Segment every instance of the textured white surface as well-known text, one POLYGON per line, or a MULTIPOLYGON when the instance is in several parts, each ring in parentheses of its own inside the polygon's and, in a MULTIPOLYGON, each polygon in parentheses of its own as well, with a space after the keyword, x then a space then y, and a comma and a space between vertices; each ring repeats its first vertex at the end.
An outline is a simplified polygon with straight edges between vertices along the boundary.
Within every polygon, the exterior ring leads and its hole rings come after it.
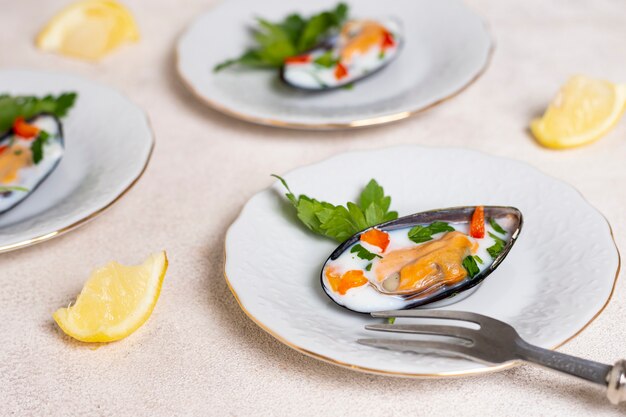
POLYGON ((336 0, 303 1, 265 0, 261 10, 256 9, 257 0, 234 0, 224 2, 195 21, 180 39, 177 48, 179 70, 186 83, 201 97, 228 111, 242 114, 244 119, 302 124, 309 126, 338 123, 343 124, 419 110, 458 92, 474 79, 487 64, 492 43, 483 21, 459 0, 395 0, 391 3, 377 0, 362 0, 352 3, 351 15, 360 18, 399 18, 404 28, 404 42, 399 56, 382 71, 356 84, 357 88, 336 90, 315 94, 296 91, 280 82, 275 72, 234 68, 215 73, 210 71, 215 65, 240 54, 251 43, 248 31, 229 28, 248 28, 256 15, 272 20, 278 20, 296 9, 305 15, 334 7, 336 0))
MULTIPOLYGON (((211 5, 206 0, 127 1, 140 23, 143 39, 139 44, 122 49, 97 66, 37 52, 31 42, 44 21, 68 1, 0 0, 0 22, 6 35, 0 38, 0 65, 70 71, 118 89, 150 113, 157 140, 154 156, 144 177, 131 192, 99 219, 63 237, 20 251, 0 255, 0 414, 8 415, 259 416, 287 415, 424 416, 623 416, 626 406, 612 407, 599 388, 528 365, 492 375, 448 380, 411 380, 362 374, 314 360, 278 343, 248 319, 231 296, 222 275, 224 233, 248 198, 273 182, 268 173, 282 173, 348 150, 377 148, 399 144, 466 147, 522 160, 575 186, 611 221, 619 248, 626 248, 626 169, 626 120, 594 146, 565 152, 543 150, 527 135, 526 126, 571 73, 582 73, 625 82, 626 54, 621 53, 626 35, 626 8, 622 0, 574 1, 518 1, 472 0, 467 3, 488 21, 497 44, 491 67, 477 83, 453 100, 415 118, 394 125, 358 131, 317 133, 284 131, 245 124, 207 110, 184 90, 173 71, 174 43, 187 24, 211 5), (51 318, 52 311, 74 299, 91 268, 113 259, 131 264, 164 247, 172 261, 158 305, 149 321, 128 339, 96 349, 70 341, 59 332, 51 318)), ((559 350, 609 363, 626 355, 626 280, 621 277, 609 307, 586 331, 559 350)))
MULTIPOLYGON (((438 208, 482 204, 518 207, 524 215, 524 225, 518 240, 505 260, 472 295, 446 308, 480 313, 500 319, 514 326, 528 342, 549 348, 559 345, 582 329, 604 306, 612 290, 619 261, 609 228, 604 218, 571 187, 519 162, 460 149, 432 149, 414 146, 404 146, 375 151, 342 154, 318 164, 296 170, 285 177, 293 192, 342 205, 349 199, 355 200, 359 190, 372 178, 376 178, 392 198, 392 206, 401 216, 438 208), (445 174, 431 177, 431 173, 439 171, 445 165, 445 174)), ((484 366, 469 361, 434 355, 416 355, 371 348, 354 343, 360 338, 377 336, 363 330, 364 324, 381 321, 337 307, 324 293, 319 284, 320 268, 337 245, 308 233, 297 221, 287 201, 281 183, 254 196, 226 236, 226 273, 242 304, 251 315, 275 334, 302 349, 342 363, 378 371, 413 374, 460 373, 481 370, 484 366)))

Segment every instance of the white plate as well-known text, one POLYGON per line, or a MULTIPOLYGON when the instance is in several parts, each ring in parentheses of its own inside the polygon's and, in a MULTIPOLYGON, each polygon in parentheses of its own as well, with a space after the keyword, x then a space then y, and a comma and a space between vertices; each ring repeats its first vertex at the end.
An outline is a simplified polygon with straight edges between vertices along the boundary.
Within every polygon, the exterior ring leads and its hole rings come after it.
MULTIPOLYGON (((468 150, 407 146, 374 151, 346 153, 316 164, 293 171, 285 176, 293 191, 338 204, 354 199, 369 180, 375 177, 392 198, 392 208, 404 215, 435 208, 481 204, 515 206, 524 214, 524 226, 519 239, 502 265, 470 296, 445 308, 482 313, 509 322, 530 342, 549 349, 560 346, 584 329, 602 310, 611 296, 619 267, 619 256, 607 221, 574 188, 523 163, 468 150)), ((278 183, 249 200, 227 233, 225 274, 233 293, 248 316, 280 341, 302 352, 329 362, 364 371, 405 376, 440 376, 468 374, 500 369, 505 366, 490 367, 451 357, 394 352, 358 345, 355 340, 373 335, 363 330, 364 324, 378 321, 368 316, 350 312, 334 304, 324 293, 319 284, 320 267, 337 244, 332 241, 312 234, 295 219, 293 210, 284 199, 282 187, 278 183)))
POLYGON ((355 85, 353 89, 314 93, 299 92, 285 86, 278 80, 277 71, 267 70, 225 70, 216 74, 211 70, 217 63, 240 54, 251 44, 248 29, 257 15, 272 20, 279 20, 295 10, 305 15, 336 6, 337 0, 302 1, 266 0, 260 2, 253 0, 229 0, 223 2, 196 20, 178 41, 178 71, 186 85, 202 100, 212 107, 229 115, 252 122, 283 127, 315 129, 345 128, 385 123, 402 119, 455 95, 479 76, 488 63, 493 44, 482 20, 458 0, 396 0, 392 1, 364 0, 350 3, 352 17, 398 17, 404 26, 404 46, 398 58, 382 71, 355 85))
POLYGON ((58 73, 26 70, 1 70, 0 75, 0 93, 41 96, 69 91, 78 92, 77 101, 67 117, 62 120, 65 142, 65 151, 62 161, 49 177, 25 200, 7 213, 0 215, 0 252, 10 251, 52 238, 83 224, 102 212, 120 198, 139 178, 147 166, 154 143, 153 135, 146 116, 141 110, 116 91, 78 77, 58 73))

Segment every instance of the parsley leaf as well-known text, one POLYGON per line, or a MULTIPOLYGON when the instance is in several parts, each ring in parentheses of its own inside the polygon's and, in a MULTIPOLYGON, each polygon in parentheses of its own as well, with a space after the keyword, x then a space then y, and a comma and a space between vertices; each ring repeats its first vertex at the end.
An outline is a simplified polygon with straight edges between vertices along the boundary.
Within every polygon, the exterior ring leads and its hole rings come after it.
POLYGON ((396 319, 396 317, 388 317, 387 320, 388 324, 394 324, 396 319))
POLYGON ((290 38, 290 34, 279 24, 275 24, 260 18, 258 20, 259 28, 254 34, 254 38, 260 47, 257 51, 257 55, 262 61, 266 62, 269 66, 276 67, 282 66, 285 58, 296 55, 297 51, 290 38))
POLYGON ((298 41, 298 48, 301 52, 307 50, 313 47, 320 42, 325 35, 332 29, 340 27, 347 17, 348 11, 348 6, 344 3, 339 3, 334 10, 320 13, 310 18, 303 30, 298 41))
POLYGON ((480 270, 474 257, 470 255, 470 256, 465 257, 462 263, 462 265, 466 270, 467 271, 470 278, 474 278, 480 271, 480 270))
POLYGON ((506 235, 506 231, 497 223, 495 219, 491 218, 489 220, 491 226, 496 232, 501 234, 506 235))
POLYGON ((366 267, 365 268, 366 271, 371 271, 372 265, 372 263, 368 263, 366 267))
POLYGON ((360 231, 383 222, 396 219, 398 215, 396 211, 389 211, 391 200, 390 196, 385 196, 383 188, 374 180, 370 181, 362 192, 357 204, 349 202, 344 206, 336 206, 330 203, 319 201, 305 195, 297 196, 293 194, 285 180, 279 176, 272 175, 280 181, 287 191, 286 196, 296 209, 298 217, 306 227, 315 233, 331 238, 341 243, 360 231))
POLYGON ((450 226, 448 223, 439 221, 434 221, 436 222, 431 223, 429 227, 433 234, 451 231, 455 231, 454 227, 450 226))
POLYGON ((428 227, 418 225, 409 230, 408 236, 414 243, 420 243, 428 241, 432 239, 432 233, 428 227))
POLYGON ((495 241, 494 245, 490 246, 487 250, 487 251, 494 260, 504 249, 506 245, 506 242, 502 239, 495 235, 490 232, 489 231, 489 236, 491 236, 495 241))
POLYGON ((0 132, 7 132, 12 126, 16 118, 20 116, 27 120, 41 113, 48 113, 58 117, 63 117, 74 104, 78 94, 73 93, 65 93, 55 96, 49 95, 41 98, 33 96, 18 96, 0 95, 0 132))
POLYGON ((364 211, 368 225, 368 227, 384 222, 396 219, 399 214, 395 211, 389 211, 391 203, 391 197, 384 194, 384 189, 373 179, 366 185, 359 198, 359 207, 364 211))
POLYGON ((333 52, 332 50, 328 50, 323 54, 317 57, 314 61, 314 63, 323 67, 327 68, 331 68, 337 64, 339 60, 338 59, 334 57, 333 52))
POLYGON ((427 241, 432 240, 432 235, 434 234, 456 230, 446 222, 436 221, 427 226, 418 225, 412 228, 408 233, 409 239, 416 243, 422 243, 427 241))
POLYGON ((359 258, 364 259, 370 261, 374 259, 376 257, 380 257, 380 256, 369 251, 359 244, 355 244, 350 251, 352 253, 356 253, 356 254, 359 258))
POLYGON ((50 136, 46 131, 41 130, 38 136, 33 142, 31 146, 32 155, 34 164, 38 164, 42 160, 44 156, 43 149, 44 146, 47 142, 50 136))
POLYGON ((281 24, 282 29, 286 32, 292 44, 296 45, 299 39, 300 35, 304 29, 306 22, 301 15, 295 13, 290 15, 285 18, 281 24))
POLYGON ((256 46, 247 50, 237 58, 229 59, 216 65, 213 70, 217 72, 234 65, 256 68, 278 68, 282 66, 286 58, 302 54, 321 42, 326 37, 339 29, 348 16, 348 6, 340 2, 334 9, 316 14, 307 19, 297 14, 292 14, 279 22, 271 22, 261 18, 257 19, 258 26, 253 29, 253 37, 256 42, 256 46))

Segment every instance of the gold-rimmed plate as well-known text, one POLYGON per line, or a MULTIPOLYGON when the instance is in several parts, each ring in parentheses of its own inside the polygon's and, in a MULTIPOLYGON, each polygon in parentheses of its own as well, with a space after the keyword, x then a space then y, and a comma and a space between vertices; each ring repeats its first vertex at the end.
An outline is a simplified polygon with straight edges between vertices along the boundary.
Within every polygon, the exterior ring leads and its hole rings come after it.
POLYGON ((145 113, 119 93, 109 88, 75 76, 51 72, 24 70, 1 70, 0 75, 0 93, 43 96, 65 92, 76 92, 78 97, 68 116, 62 120, 65 144, 65 152, 60 164, 52 173, 28 198, 8 212, 0 215, 0 253, 36 244, 68 232, 94 218, 113 204, 133 186, 143 173, 149 161, 154 143, 153 134, 145 113))
MULTIPOLYGON (((485 204, 515 206, 524 214, 524 228, 515 246, 505 261, 472 295, 444 308, 477 312, 503 320, 514 326, 525 339, 534 344, 552 349, 562 345, 582 331, 604 308, 612 295, 619 268, 619 255, 606 219, 569 185, 546 175, 526 164, 469 150, 406 146, 379 150, 345 153, 316 164, 295 170, 285 176, 293 191, 340 205, 354 199, 371 178, 375 178, 392 198, 392 207, 402 215, 444 207, 485 204), (446 175, 431 175, 444 169, 446 175)), ((305 354, 352 369, 388 375, 424 377, 469 375, 502 369, 507 366, 492 367, 453 357, 395 352, 358 345, 356 339, 372 336, 363 330, 364 325, 378 320, 339 307, 326 296, 320 286, 319 277, 321 266, 337 243, 312 234, 296 219, 293 210, 285 200, 283 187, 278 183, 251 198, 227 233, 225 275, 233 294, 249 317, 280 341, 305 354)))
POLYGON ((335 129, 361 127, 393 122, 410 116, 438 104, 459 93, 480 76, 488 64, 493 46, 491 38, 482 19, 457 0, 446 0, 434 2, 427 0, 396 0, 389 2, 374 0, 362 0, 350 3, 351 16, 364 18, 389 16, 401 20, 404 33, 402 52, 388 67, 347 89, 317 93, 297 91, 282 84, 279 80, 277 71, 265 70, 230 69, 215 73, 211 70, 216 64, 241 53, 250 43, 249 27, 258 15, 271 20, 278 20, 295 11, 306 15, 333 7, 337 0, 322 0, 317 2, 268 0, 261 3, 253 0, 229 0, 222 2, 195 20, 179 40, 177 47, 177 69, 185 85, 201 100, 213 108, 230 116, 251 122, 279 127, 306 129, 335 129))

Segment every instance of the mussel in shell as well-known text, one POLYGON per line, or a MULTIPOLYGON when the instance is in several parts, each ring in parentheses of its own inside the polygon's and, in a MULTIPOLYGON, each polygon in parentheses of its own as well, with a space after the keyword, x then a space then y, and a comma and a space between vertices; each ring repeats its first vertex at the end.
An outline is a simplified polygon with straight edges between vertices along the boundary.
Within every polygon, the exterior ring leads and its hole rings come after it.
POLYGON ((321 281, 324 291, 334 302, 353 311, 365 313, 388 310, 407 309, 428 304, 448 298, 475 287, 494 271, 508 254, 520 233, 523 221, 521 212, 513 207, 488 206, 441 209, 418 213, 375 226, 358 233, 340 245, 329 257, 322 268, 321 281))
POLYGON ((338 34, 333 36, 305 54, 287 58, 280 74, 281 79, 287 84, 298 89, 316 91, 328 90, 347 86, 377 72, 394 60, 400 51, 403 39, 400 25, 396 20, 388 19, 383 21, 365 20, 352 20, 345 23, 338 34))
POLYGON ((30 196, 58 165, 64 154, 64 144, 61 123, 57 117, 49 114, 40 114, 30 119, 16 123, 17 131, 15 127, 0 138, 0 214, 4 213, 13 208, 30 196))

